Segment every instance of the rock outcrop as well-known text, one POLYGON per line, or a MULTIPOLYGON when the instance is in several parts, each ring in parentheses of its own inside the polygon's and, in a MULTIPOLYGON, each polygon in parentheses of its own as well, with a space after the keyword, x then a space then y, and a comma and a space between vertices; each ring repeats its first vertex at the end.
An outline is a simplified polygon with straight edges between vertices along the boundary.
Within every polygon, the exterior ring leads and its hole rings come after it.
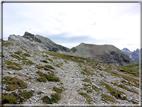
POLYGON ((33 49, 35 48, 41 51, 45 51, 58 52, 62 53, 63 52, 70 52, 70 49, 67 48, 63 46, 59 45, 58 45, 52 41, 48 38, 38 35, 35 35, 28 32, 24 32, 26 33, 22 36, 16 35, 10 35, 8 38, 8 42, 13 43, 20 46, 28 48, 33 48, 33 49))
POLYGON ((101 45, 89 44, 81 43, 81 44, 73 48, 72 49, 74 53, 72 54, 85 57, 96 60, 101 61, 105 63, 114 65, 118 65, 122 66, 131 64, 135 63, 129 56, 125 54, 120 50, 114 46, 112 45, 101 45))

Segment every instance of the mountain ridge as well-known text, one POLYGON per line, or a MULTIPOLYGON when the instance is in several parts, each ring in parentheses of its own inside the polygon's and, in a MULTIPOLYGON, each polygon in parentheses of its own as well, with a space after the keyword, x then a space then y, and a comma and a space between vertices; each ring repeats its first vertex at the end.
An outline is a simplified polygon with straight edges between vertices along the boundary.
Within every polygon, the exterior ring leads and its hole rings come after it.
POLYGON ((119 49, 112 45, 99 45, 91 44, 81 43, 77 46, 71 49, 68 48, 57 44, 50 40, 49 38, 38 35, 35 35, 28 32, 25 32, 23 36, 10 35, 8 38, 8 42, 10 42, 24 47, 31 48, 36 48, 41 51, 47 51, 61 53, 72 55, 76 55, 89 58, 95 60, 101 61, 105 63, 117 65, 126 65, 133 64, 134 62, 133 60, 129 58, 130 57, 120 51, 119 49))

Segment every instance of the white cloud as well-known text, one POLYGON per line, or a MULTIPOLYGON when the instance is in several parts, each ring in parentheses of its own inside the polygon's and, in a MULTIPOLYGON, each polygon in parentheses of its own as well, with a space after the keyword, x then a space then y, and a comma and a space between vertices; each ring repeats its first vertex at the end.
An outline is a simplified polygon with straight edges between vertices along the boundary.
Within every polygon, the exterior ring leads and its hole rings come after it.
MULTIPOLYGON (((59 34, 63 33, 68 32, 66 36, 67 37, 74 37, 78 36, 87 35, 92 38, 92 41, 85 41, 96 44, 103 44, 105 43, 112 44, 121 49, 124 47, 129 47, 131 51, 132 50, 139 47, 140 31, 140 5, 137 3, 25 3, 21 4, 11 3, 4 3, 3 14, 4 19, 3 23, 3 27, 4 39, 5 39, 11 34, 23 35, 25 31, 28 31, 35 34, 40 34, 44 36, 59 34), (99 40, 99 42, 94 43, 94 39, 99 40), (129 44, 133 44, 134 45, 129 45, 129 44)), ((68 47, 72 47, 70 46, 77 43, 72 43, 72 41, 69 42, 71 43, 63 43, 68 45, 66 46, 68 47)), ((78 43, 80 42, 79 40, 78 43)))

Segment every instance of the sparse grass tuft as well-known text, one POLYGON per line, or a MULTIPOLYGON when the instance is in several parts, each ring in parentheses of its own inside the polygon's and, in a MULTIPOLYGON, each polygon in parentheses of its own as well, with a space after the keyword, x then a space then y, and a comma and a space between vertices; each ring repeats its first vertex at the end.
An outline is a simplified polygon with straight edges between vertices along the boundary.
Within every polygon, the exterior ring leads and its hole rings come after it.
POLYGON ((24 91, 19 90, 20 93, 18 94, 20 95, 26 99, 28 99, 32 97, 33 96, 33 92, 31 91, 24 90, 24 91))
POLYGON ((28 60, 27 61, 23 61, 23 63, 30 66, 34 64, 32 61, 28 60))
POLYGON ((31 55, 27 53, 23 53, 22 56, 29 57, 31 57, 31 55))
POLYGON ((37 81, 42 82, 46 83, 44 82, 46 82, 46 79, 43 75, 41 78, 40 76, 37 80, 37 81))
POLYGON ((95 91, 99 92, 99 89, 94 85, 92 85, 92 89, 95 91))
POLYGON ((128 99, 124 96, 125 97, 121 97, 122 92, 119 91, 115 89, 111 86, 108 84, 104 82, 101 82, 101 84, 106 86, 106 90, 107 88, 109 90, 111 95, 112 95, 116 98, 119 99, 126 100, 128 99))
POLYGON ((46 68, 49 68, 55 70, 55 68, 50 65, 45 65, 46 68))
POLYGON ((8 65, 7 67, 12 69, 15 70, 22 70, 22 66, 21 68, 20 64, 18 64, 18 63, 6 60, 3 61, 8 65))
POLYGON ((128 73, 134 75, 135 76, 139 76, 139 71, 140 70, 131 68, 127 67, 124 67, 124 66, 118 69, 120 70, 118 71, 128 73))
POLYGON ((115 102, 115 99, 114 98, 110 96, 105 94, 101 94, 102 97, 106 100, 113 102, 115 102))
POLYGON ((9 42, 3 40, 3 46, 8 47, 9 46, 13 46, 13 44, 9 42))
POLYGON ((9 85, 7 87, 8 92, 9 91, 12 91, 16 89, 22 89, 27 88, 27 84, 23 82, 24 81, 15 77, 5 76, 4 79, 3 84, 9 85))
POLYGON ((16 97, 10 94, 3 94, 2 97, 2 104, 16 104, 17 103, 17 99, 15 98, 16 97))
POLYGON ((40 60, 41 62, 48 63, 48 61, 44 60, 40 60))
POLYGON ((16 51, 18 52, 14 52, 15 54, 19 55, 24 52, 20 51, 16 51))
POLYGON ((48 60, 52 62, 53 62, 53 60, 49 58, 45 58, 48 60))
POLYGON ((86 99, 89 105, 90 103, 91 105, 91 101, 93 101, 89 95, 83 92, 78 93, 83 96, 85 99, 86 97, 86 99))
POLYGON ((56 93, 61 93, 62 91, 62 89, 58 88, 55 86, 53 86, 53 91, 58 92, 56 93))
POLYGON ((87 82, 91 82, 90 79, 85 78, 84 80, 81 81, 87 82))
POLYGON ((49 81, 59 82, 60 81, 58 77, 54 75, 56 74, 52 73, 50 74, 46 76, 48 77, 44 77, 49 81))
POLYGON ((48 96, 44 96, 43 98, 43 102, 47 103, 48 104, 59 103, 57 102, 61 99, 61 95, 58 93, 53 94, 51 96, 51 100, 48 96))
POLYGON ((38 69, 42 69, 44 67, 40 65, 37 65, 37 66, 38 69))
POLYGON ((11 55, 12 57, 17 59, 20 60, 22 59, 18 56, 16 55, 11 55))

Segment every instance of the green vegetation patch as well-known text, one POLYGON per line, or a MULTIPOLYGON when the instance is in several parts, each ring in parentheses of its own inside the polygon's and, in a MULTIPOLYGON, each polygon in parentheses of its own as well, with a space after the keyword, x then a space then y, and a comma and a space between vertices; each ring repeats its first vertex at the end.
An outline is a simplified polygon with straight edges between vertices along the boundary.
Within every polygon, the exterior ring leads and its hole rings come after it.
POLYGON ((41 62, 48 63, 48 61, 44 60, 40 60, 41 62))
POLYGON ((106 90, 107 88, 109 90, 111 95, 112 95, 116 98, 119 99, 126 100, 128 99, 124 96, 125 97, 121 97, 122 92, 119 91, 115 89, 111 86, 108 84, 104 82, 101 82, 101 84, 106 86, 106 90))
POLYGON ((62 89, 58 88, 55 86, 53 86, 53 91, 58 92, 56 93, 61 93, 62 91, 62 89))
POLYGON ((13 92, 11 93, 5 93, 1 96, 3 96, 2 99, 2 104, 20 104, 24 102, 28 99, 32 97, 33 96, 33 92, 31 91, 23 90, 25 91, 18 90, 18 93, 13 92))
POLYGON ((136 63, 128 65, 125 67, 130 67, 139 66, 139 63, 136 63))
POLYGON ((85 60, 89 62, 90 60, 90 62, 93 61, 95 61, 87 58, 76 56, 64 54, 51 52, 43 52, 45 53, 62 59, 78 62, 82 62, 83 64, 85 60))
POLYGON ((24 81, 15 77, 5 76, 4 79, 3 84, 9 85, 7 87, 7 91, 14 91, 16 89, 22 89, 27 88, 27 84, 23 82, 24 81))
POLYGON ((18 56, 16 55, 11 55, 12 57, 17 59, 20 60, 22 59, 18 56))
POLYGON ((52 62, 53 62, 53 60, 49 58, 45 58, 48 60, 52 62))
POLYGON ((19 55, 24 52, 20 51, 16 51, 18 52, 14 52, 15 54, 19 55))
POLYGON ((81 81, 87 82, 91 82, 91 80, 87 78, 86 78, 83 80, 81 81))
POLYGON ((37 81, 42 82, 46 82, 46 78, 43 76, 38 78, 37 77, 37 81))
POLYGON ((130 91, 130 89, 126 86, 123 84, 119 84, 119 85, 115 82, 116 83, 110 82, 114 85, 117 86, 126 90, 130 91))
POLYGON ((37 66, 38 69, 42 69, 44 67, 40 65, 37 65, 37 66))
POLYGON ((94 75, 94 73, 87 70, 87 68, 86 68, 84 69, 82 70, 84 71, 81 71, 82 74, 87 75, 87 74, 94 75))
POLYGON ((91 105, 91 101, 93 101, 89 95, 83 92, 78 93, 83 96, 85 99, 86 97, 86 99, 89 105, 90 103, 91 105))
POLYGON ((48 75, 47 74, 46 79, 49 81, 59 82, 60 81, 59 77, 58 77, 54 75, 56 74, 52 73, 48 75))
POLYGON ((122 67, 118 70, 121 72, 123 72, 131 74, 135 76, 139 76, 139 70, 137 69, 126 67, 122 67))
POLYGON ((94 85, 92 85, 92 89, 95 91, 99 92, 99 89, 94 85))
POLYGON ((16 104, 17 102, 17 101, 16 97, 10 94, 6 94, 8 93, 2 95, 2 104, 16 104))
POLYGON ((102 98, 104 98, 106 100, 113 102, 115 102, 115 99, 114 98, 110 96, 105 94, 101 94, 102 98))
POLYGON ((33 92, 31 91, 24 90, 24 91, 19 90, 19 95, 20 95, 26 99, 28 99, 32 97, 33 96, 33 92))
POLYGON ((9 66, 6 67, 16 70, 22 70, 22 68, 19 63, 14 62, 6 60, 3 61, 9 66))
POLYGON ((31 57, 31 55, 27 53, 23 53, 22 56, 29 57, 31 57))
POLYGON ((40 71, 35 72, 40 76, 44 77, 49 81, 59 82, 60 81, 59 77, 56 76, 53 72, 48 75, 44 73, 43 73, 40 71))
POLYGON ((45 65, 46 68, 49 68, 55 70, 55 68, 50 65, 45 65))
POLYGON ((53 94, 51 96, 51 100, 48 96, 44 96, 43 98, 43 102, 47 103, 48 104, 59 103, 57 102, 61 99, 61 95, 58 93, 53 94))
POLYGON ((24 61, 23 62, 23 63, 30 66, 34 64, 32 61, 28 60, 24 61))
POLYGON ((13 44, 9 42, 3 40, 2 43, 3 41, 3 46, 8 47, 9 46, 13 46, 13 44))
POLYGON ((136 85, 133 86, 139 87, 139 79, 136 79, 132 77, 120 74, 116 72, 108 70, 102 69, 104 71, 112 74, 113 75, 118 76, 116 77, 121 77, 125 79, 130 82, 132 82, 136 85))

